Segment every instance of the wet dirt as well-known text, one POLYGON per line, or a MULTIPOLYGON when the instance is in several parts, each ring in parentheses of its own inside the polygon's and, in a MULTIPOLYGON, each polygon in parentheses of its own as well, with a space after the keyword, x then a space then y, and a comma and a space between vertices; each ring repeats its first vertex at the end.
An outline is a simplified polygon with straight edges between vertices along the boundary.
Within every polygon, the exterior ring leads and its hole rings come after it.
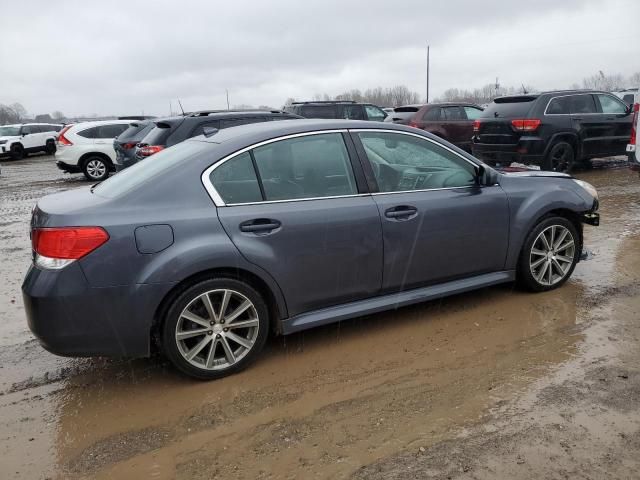
POLYGON ((41 195, 87 184, 80 177, 60 173, 50 157, 36 157, 18 162, 3 162, 0 188, 0 404, 0 478, 102 479, 305 478, 600 478, 637 478, 640 443, 639 295, 640 291, 640 179, 616 162, 598 162, 595 169, 577 174, 600 189, 602 226, 586 228, 586 242, 593 254, 591 260, 579 264, 571 281, 557 291, 534 295, 501 286, 270 340, 263 357, 246 372, 215 382, 196 382, 180 376, 160 357, 139 360, 67 359, 47 354, 32 338, 26 326, 19 288, 30 259, 28 221, 31 208, 41 195))

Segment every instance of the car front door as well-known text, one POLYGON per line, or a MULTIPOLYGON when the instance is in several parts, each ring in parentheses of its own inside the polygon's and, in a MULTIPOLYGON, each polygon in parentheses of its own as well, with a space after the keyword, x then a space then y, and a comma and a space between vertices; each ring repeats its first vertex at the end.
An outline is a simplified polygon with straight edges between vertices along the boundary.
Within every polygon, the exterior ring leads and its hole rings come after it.
POLYGON ((370 176, 375 179, 378 192, 372 195, 379 208, 383 230, 384 257, 383 292, 399 291, 504 269, 508 242, 508 203, 506 195, 499 185, 479 186, 475 180, 475 164, 436 142, 419 135, 403 132, 361 130, 353 132, 358 150, 368 161, 364 168, 371 168, 370 176))
POLYGON ((625 155, 626 151, 626 146, 629 142, 631 134, 632 116, 627 106, 614 95, 604 94, 595 94, 596 99, 601 111, 604 116, 604 122, 607 126, 607 138, 603 140, 603 154, 608 155, 625 155))
POLYGON ((21 129, 21 143, 25 149, 31 149, 37 147, 39 132, 36 126, 30 125, 24 125, 21 129))
POLYGON ((606 123, 604 115, 598 111, 593 95, 589 94, 569 95, 569 102, 572 124, 577 133, 582 146, 582 158, 589 158, 604 154, 606 150, 607 137, 611 134, 610 130, 610 126, 606 123))
POLYGON ((270 274, 279 285, 285 297, 289 314, 294 315, 375 295, 379 292, 382 280, 382 232, 377 205, 367 192, 361 167, 353 152, 346 132, 318 132, 277 139, 240 153, 211 167, 208 177, 217 196, 218 216, 228 235, 244 257, 270 274))

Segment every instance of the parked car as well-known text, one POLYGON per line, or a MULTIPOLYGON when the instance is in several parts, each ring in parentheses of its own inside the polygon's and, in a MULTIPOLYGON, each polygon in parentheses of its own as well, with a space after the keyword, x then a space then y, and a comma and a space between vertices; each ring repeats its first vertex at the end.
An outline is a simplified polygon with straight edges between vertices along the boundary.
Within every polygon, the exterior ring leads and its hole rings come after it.
POLYGON ((302 118, 296 115, 277 110, 238 110, 234 111, 224 110, 215 110, 213 111, 203 111, 191 113, 185 116, 172 117, 159 120, 154 122, 155 127, 144 137, 136 147, 134 163, 152 155, 170 146, 174 145, 192 137, 211 131, 247 124, 278 120, 289 120, 302 118))
POLYGON ((354 101, 305 101, 303 102, 294 102, 290 105, 285 107, 285 111, 298 115, 305 118, 336 119, 366 120, 373 121, 384 121, 388 113, 378 106, 366 103, 358 103, 354 101))
POLYGON ((269 122, 226 129, 177 144, 93 187, 75 189, 41 198, 34 209, 31 222, 33 261, 22 286, 29 327, 46 349, 61 355, 148 356, 156 339, 176 368, 197 378, 216 378, 238 371, 257 357, 270 331, 285 334, 517 279, 522 286, 536 292, 555 289, 567 281, 581 257, 583 246, 582 223, 598 224, 598 195, 593 186, 562 173, 531 171, 503 175, 430 133, 399 125, 337 120, 301 120, 293 122, 269 122))
POLYGON ((588 164, 591 158, 624 155, 631 133, 631 109, 613 94, 599 91, 569 90, 500 97, 494 100, 475 123, 472 150, 475 156, 489 163, 501 165, 513 162, 538 165, 549 171, 570 172, 578 162, 588 164))
POLYGON ((79 123, 67 126, 59 132, 57 140, 56 164, 60 170, 70 173, 83 173, 88 180, 98 182, 107 178, 110 172, 115 171, 114 166, 116 155, 113 144, 114 139, 128 129, 131 121, 127 120, 105 120, 79 123))
POLYGON ((44 152, 51 154, 55 153, 56 149, 55 139, 58 131, 62 128, 62 124, 28 123, 23 124, 17 124, 0 126, 0 157, 7 156, 15 160, 21 159, 31 153, 44 152))
POLYGON ((424 105, 406 105, 404 106, 400 106, 393 109, 384 120, 386 122, 396 123, 400 124, 407 125, 409 122, 422 107, 424 105))
POLYGON ((640 172, 640 144, 638 134, 640 127, 640 94, 636 94, 635 102, 633 108, 632 130, 630 140, 627 146, 627 152, 629 165, 632 170, 640 172))
POLYGON ((130 127, 113 140, 113 146, 115 153, 114 167, 116 171, 120 171, 137 162, 135 153, 136 147, 149 132, 155 127, 155 123, 150 120, 144 120, 142 121, 133 121, 128 125, 130 127))
POLYGON ((637 88, 629 88, 621 91, 611 92, 622 99, 624 103, 628 105, 633 106, 634 102, 634 99, 638 94, 639 89, 637 88))
POLYGON ((413 105, 397 108, 400 120, 394 123, 401 123, 427 131, 454 144, 463 150, 470 151, 471 139, 473 135, 473 123, 482 113, 482 108, 474 104, 462 103, 436 103, 419 106, 413 105), (407 119, 401 117, 418 107, 407 119))

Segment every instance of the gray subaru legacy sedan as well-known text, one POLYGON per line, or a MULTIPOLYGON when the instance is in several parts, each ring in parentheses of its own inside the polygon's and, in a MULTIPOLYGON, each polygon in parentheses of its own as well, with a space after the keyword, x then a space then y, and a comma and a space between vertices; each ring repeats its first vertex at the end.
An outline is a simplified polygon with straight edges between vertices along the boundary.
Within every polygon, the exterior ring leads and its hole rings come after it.
POLYGON ((426 132, 401 125, 342 120, 294 120, 247 125, 213 132, 171 147, 95 186, 46 196, 34 208, 31 224, 33 261, 22 286, 29 327, 48 351, 69 356, 148 356, 156 344, 179 370, 196 378, 213 379, 241 370, 257 357, 270 332, 284 334, 513 280, 528 290, 539 292, 559 287, 568 280, 581 256, 583 245, 582 224, 598 225, 598 196, 592 185, 554 172, 499 173, 458 148, 426 132))

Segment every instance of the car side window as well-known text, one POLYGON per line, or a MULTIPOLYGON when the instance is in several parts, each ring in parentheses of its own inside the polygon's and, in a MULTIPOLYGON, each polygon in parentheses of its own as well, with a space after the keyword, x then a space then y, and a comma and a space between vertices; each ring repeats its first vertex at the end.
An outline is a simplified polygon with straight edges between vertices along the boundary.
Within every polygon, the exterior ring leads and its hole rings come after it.
POLYGON ((250 154, 246 152, 227 161, 211 172, 210 177, 210 181, 224 202, 228 204, 259 202, 263 200, 259 185, 250 154))
POLYGON ((465 113, 468 120, 474 120, 480 118, 481 114, 482 114, 483 110, 479 108, 468 106, 464 106, 463 108, 465 113))
POLYGON ((627 109, 626 105, 621 101, 614 97, 610 95, 602 94, 595 94, 600 104, 602 113, 609 114, 622 114, 626 113, 627 109))
POLYGON ((443 117, 441 112, 442 108, 432 108, 428 110, 427 111, 423 116, 423 120, 428 121, 438 121, 442 119, 443 117))
POLYGON ((460 107, 455 106, 457 107, 443 107, 442 109, 444 113, 445 119, 451 121, 456 121, 463 120, 465 119, 460 108, 460 107))
POLYGON ((344 119, 363 120, 364 118, 363 110, 361 105, 345 105, 343 108, 343 114, 342 116, 344 119))
POLYGON ((127 124, 109 124, 107 125, 102 125, 97 128, 96 136, 92 138, 106 139, 110 139, 118 137, 122 133, 130 126, 127 124))
POLYGON ((384 111, 379 108, 372 105, 365 105, 365 109, 367 117, 371 121, 384 121, 387 115, 384 111))
POLYGON ((474 166, 456 154, 442 147, 431 141, 411 135, 383 132, 360 132, 358 135, 363 145, 381 192, 394 192, 431 189, 462 187, 470 186, 475 184, 475 171, 474 166))
POLYGON ((563 96, 561 97, 557 97, 552 99, 547 106, 545 114, 551 114, 555 115, 560 114, 567 114, 571 113, 570 106, 571 101, 571 97, 567 96, 563 96))
POLYGON ((86 129, 77 132, 77 136, 78 135, 82 137, 92 139, 96 138, 98 131, 98 127, 94 127, 86 129))
POLYGON ((310 135, 277 141, 254 149, 253 154, 265 196, 266 201, 327 197, 357 194, 357 189, 348 153, 341 134, 337 133, 310 135))
POLYGON ((320 118, 333 119, 338 118, 336 110, 336 106, 332 105, 314 105, 310 106, 303 106, 300 110, 300 115, 304 117, 311 118, 320 118))
POLYGON ((28 125, 24 125, 21 129, 21 133, 22 135, 26 135, 34 133, 34 129, 32 126, 28 125))
POLYGON ((580 95, 572 95, 569 97, 570 101, 570 112, 573 114, 580 114, 597 113, 595 102, 593 96, 590 94, 582 94, 580 95))

